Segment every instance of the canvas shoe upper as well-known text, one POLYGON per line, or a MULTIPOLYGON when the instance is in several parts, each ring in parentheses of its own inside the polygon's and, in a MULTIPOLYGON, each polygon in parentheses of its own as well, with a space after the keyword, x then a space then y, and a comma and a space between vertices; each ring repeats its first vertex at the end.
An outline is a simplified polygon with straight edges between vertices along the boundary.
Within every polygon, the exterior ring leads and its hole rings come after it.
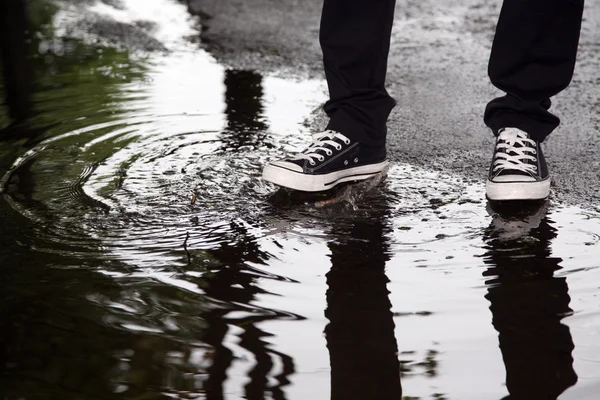
POLYGON ((538 200, 548 197, 550 189, 550 179, 540 143, 525 132, 516 128, 504 128, 499 131, 497 138, 486 187, 487 197, 491 200, 538 200))
POLYGON ((327 190, 342 182, 361 180, 370 178, 384 170, 387 165, 385 147, 378 148, 366 147, 338 132, 329 130, 321 133, 314 134, 312 143, 302 152, 268 163, 263 170, 263 178, 268 181, 284 187, 311 192, 327 190))

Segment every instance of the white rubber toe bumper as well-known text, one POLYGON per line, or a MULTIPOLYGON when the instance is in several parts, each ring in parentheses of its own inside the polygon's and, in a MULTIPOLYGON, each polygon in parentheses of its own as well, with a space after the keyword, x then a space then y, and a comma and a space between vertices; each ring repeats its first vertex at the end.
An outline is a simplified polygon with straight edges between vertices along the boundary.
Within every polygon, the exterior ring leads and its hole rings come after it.
POLYGON ((487 181, 486 189, 487 199, 498 201, 507 200, 541 200, 547 198, 550 192, 550 178, 541 181, 537 181, 532 178, 528 179, 522 176, 501 176, 487 181))
POLYGON ((332 188, 336 185, 343 182, 356 181, 364 180, 372 177, 383 171, 388 165, 387 160, 380 163, 365 165, 346 169, 326 174, 307 174, 293 168, 288 168, 280 162, 270 163, 265 166, 263 172, 263 179, 277 185, 301 191, 312 192, 324 191, 332 188))

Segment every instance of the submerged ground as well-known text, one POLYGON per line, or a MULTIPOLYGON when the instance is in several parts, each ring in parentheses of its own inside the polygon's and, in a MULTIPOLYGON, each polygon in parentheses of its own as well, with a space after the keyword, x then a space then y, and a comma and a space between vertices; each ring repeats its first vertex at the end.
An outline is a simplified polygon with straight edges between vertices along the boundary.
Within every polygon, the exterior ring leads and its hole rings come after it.
POLYGON ((598 92, 593 28, 600 8, 589 2, 578 71, 572 87, 555 101, 565 124, 546 144, 556 185, 551 201, 528 206, 487 204, 482 183, 493 141, 480 122, 481 110, 494 92, 485 79, 485 65, 498 6, 476 1, 398 2, 389 84, 399 103, 391 120, 392 165, 384 178, 340 189, 329 195, 305 196, 276 189, 260 180, 260 166, 270 157, 302 146, 323 118, 318 111, 327 94, 320 74, 317 35, 320 1, 209 0, 184 4, 170 0, 66 1, 52 11, 53 29, 44 29, 36 44, 36 115, 26 124, 11 127, 0 114, 0 389, 4 399, 442 399, 596 399, 600 381, 598 362, 600 219, 598 212, 596 102, 598 92))

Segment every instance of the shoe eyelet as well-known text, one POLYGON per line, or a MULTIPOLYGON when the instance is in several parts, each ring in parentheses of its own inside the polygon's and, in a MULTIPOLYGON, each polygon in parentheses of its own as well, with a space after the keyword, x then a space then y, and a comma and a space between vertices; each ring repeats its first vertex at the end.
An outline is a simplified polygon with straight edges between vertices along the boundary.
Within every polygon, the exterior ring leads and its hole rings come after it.
POLYGON ((359 159, 357 158, 355 158, 354 161, 354 163, 358 163, 359 159))
POLYGON ((348 165, 348 160, 344 160, 344 165, 348 165))
POLYGON ((326 153, 329 157, 330 156, 334 153, 330 150, 327 150, 326 153))
POLYGON ((312 166, 315 166, 317 164, 315 162, 311 160, 310 162, 309 160, 309 164, 312 166))
POLYGON ((342 146, 341 145, 337 145, 336 147, 336 151, 337 149, 338 151, 342 149, 342 146))
POLYGON ((325 157, 321 156, 318 158, 320 162, 324 161, 325 157))
POLYGON ((348 145, 352 142, 348 139, 343 142, 347 145, 348 145))

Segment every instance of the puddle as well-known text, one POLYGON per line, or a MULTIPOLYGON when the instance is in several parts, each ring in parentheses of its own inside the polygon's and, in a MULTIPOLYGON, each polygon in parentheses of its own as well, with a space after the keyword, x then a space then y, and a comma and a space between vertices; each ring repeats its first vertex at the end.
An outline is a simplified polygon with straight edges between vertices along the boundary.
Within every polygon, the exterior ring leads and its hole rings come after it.
MULTIPOLYGON (((40 132, 33 139, 9 140, 2 144, 0 164, 8 166, 0 179, 0 259, 4 275, 0 283, 2 359, 0 381, 6 399, 68 398, 195 399, 326 399, 500 399, 510 395, 519 399, 593 399, 600 383, 598 335, 600 302, 597 297, 600 214, 553 203, 496 210, 485 202, 482 184, 405 165, 393 165, 376 187, 368 182, 340 189, 329 197, 307 196, 280 191, 260 180, 260 166, 269 158, 308 142, 304 119, 324 101, 325 83, 317 80, 295 80, 224 68, 203 51, 164 35, 171 53, 142 56, 92 43, 85 38, 53 40, 44 48, 56 69, 44 74, 35 103, 41 111, 30 130, 40 132)), ((169 19, 186 11, 181 5, 164 0, 153 0, 147 9, 164 9, 169 19)), ((112 10, 124 22, 127 10, 112 10)))

